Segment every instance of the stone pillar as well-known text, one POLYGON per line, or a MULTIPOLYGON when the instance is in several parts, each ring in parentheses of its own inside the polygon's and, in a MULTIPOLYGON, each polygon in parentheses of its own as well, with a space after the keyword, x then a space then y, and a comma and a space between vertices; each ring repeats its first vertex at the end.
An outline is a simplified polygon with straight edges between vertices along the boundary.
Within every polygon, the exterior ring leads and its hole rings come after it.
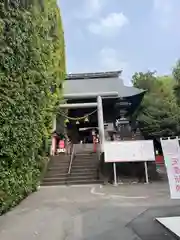
POLYGON ((97 108, 98 120, 99 136, 100 138, 101 152, 104 152, 104 145, 105 137, 104 128, 104 124, 103 111, 102 98, 103 97, 99 96, 97 98, 97 104, 98 104, 97 108))
POLYGON ((53 116, 53 124, 52 129, 53 127, 53 132, 57 131, 56 130, 56 116, 57 115, 53 116))
POLYGON ((57 115, 53 116, 52 123, 52 129, 53 133, 51 139, 51 144, 50 155, 53 155, 51 156, 55 155, 56 149, 56 139, 54 135, 54 133, 56 130, 56 116, 57 115))

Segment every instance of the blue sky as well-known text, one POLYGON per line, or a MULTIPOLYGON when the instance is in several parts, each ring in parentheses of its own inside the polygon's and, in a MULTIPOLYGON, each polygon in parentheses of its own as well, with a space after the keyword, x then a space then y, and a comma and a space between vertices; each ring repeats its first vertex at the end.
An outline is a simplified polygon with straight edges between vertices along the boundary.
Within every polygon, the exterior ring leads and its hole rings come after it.
POLYGON ((81 72, 108 71, 123 69, 123 76, 125 84, 129 85, 131 81, 131 77, 134 72, 139 71, 156 70, 161 75, 170 73, 175 63, 180 56, 180 30, 179 26, 180 18, 180 0, 90 0, 58 0, 63 21, 65 35, 66 47, 67 71, 73 73, 81 72))

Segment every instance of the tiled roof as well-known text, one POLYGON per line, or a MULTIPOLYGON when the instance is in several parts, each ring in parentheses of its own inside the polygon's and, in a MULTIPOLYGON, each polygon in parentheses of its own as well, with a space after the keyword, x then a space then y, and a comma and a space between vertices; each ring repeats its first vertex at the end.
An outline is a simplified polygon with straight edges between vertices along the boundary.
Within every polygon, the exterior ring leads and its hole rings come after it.
POLYGON ((64 96, 73 94, 74 95, 82 95, 83 93, 84 97, 90 93, 97 94, 97 96, 99 92, 103 93, 104 92, 116 92, 118 93, 117 97, 123 98, 124 97, 128 97, 132 96, 137 95, 143 92, 144 91, 133 87, 131 87, 125 86, 122 79, 118 77, 117 72, 114 73, 116 73, 116 77, 112 77, 108 76, 109 77, 102 77, 104 76, 97 78, 98 77, 92 78, 92 74, 90 78, 83 78, 83 80, 80 76, 78 80, 78 78, 71 78, 71 80, 66 80, 64 83, 64 96))
POLYGON ((68 74, 66 80, 72 80, 87 79, 103 78, 106 78, 119 77, 122 72, 121 70, 119 71, 103 72, 86 73, 80 73, 72 74, 68 74))

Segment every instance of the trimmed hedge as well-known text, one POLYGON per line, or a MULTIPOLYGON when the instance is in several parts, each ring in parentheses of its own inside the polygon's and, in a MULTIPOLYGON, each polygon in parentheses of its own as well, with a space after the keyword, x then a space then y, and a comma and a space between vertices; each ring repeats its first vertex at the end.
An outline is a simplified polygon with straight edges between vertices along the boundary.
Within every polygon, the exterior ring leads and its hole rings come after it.
POLYGON ((0 215, 16 204, 35 189, 39 183, 41 172, 44 167, 44 142, 50 135, 53 114, 62 95, 59 87, 65 77, 65 67, 64 38, 59 11, 55 0, 39 0, 34 1, 26 0, 9 0, 8 4, 0 3, 0 107, 0 215), (50 91, 53 86, 53 93, 50 91))

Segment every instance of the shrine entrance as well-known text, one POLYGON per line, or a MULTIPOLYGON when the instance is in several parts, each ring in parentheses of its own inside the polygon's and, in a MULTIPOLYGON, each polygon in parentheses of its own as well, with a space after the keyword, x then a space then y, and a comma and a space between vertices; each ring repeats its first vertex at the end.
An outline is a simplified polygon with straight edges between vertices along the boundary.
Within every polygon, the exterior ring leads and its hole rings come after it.
MULTIPOLYGON (((93 143, 93 132, 97 132, 96 133, 99 137, 100 149, 102 153, 104 150, 104 142, 105 138, 104 133, 104 126, 103 109, 102 98, 108 96, 115 96, 118 94, 115 92, 107 92, 105 93, 89 94, 89 96, 80 96, 76 95, 75 98, 83 99, 86 97, 97 99, 97 101, 95 102, 77 103, 73 103, 61 104, 60 107, 62 109, 67 109, 68 111, 68 115, 66 116, 61 115, 63 117, 67 127, 68 133, 71 138, 73 144, 77 144, 81 142, 92 143, 93 143)), ((53 127, 56 128, 56 126, 53 127)))
MULTIPOLYGON (((87 108, 69 109, 65 120, 66 130, 67 134, 74 144, 81 143, 93 143, 93 136, 92 132, 94 132, 96 128, 97 129, 99 129, 98 124, 98 120, 97 107, 94 108, 90 107, 89 108, 85 107, 87 108)), ((97 134, 97 130, 96 131, 97 134)))
MULTIPOLYGON (((128 87, 124 85, 122 80, 119 76, 121 72, 111 72, 79 74, 72 74, 68 75, 67 79, 64 83, 63 90, 64 88, 64 97, 65 103, 60 105, 60 111, 54 122, 54 131, 58 134, 64 133, 65 139, 68 139, 67 136, 70 138, 73 145, 79 151, 81 151, 81 155, 84 154, 84 149, 90 152, 88 147, 93 146, 93 135, 92 133, 94 130, 99 137, 98 152, 99 153, 98 158, 102 164, 102 166, 106 166, 104 160, 105 146, 105 141, 116 141, 118 136, 120 141, 130 140, 134 140, 134 132, 136 133, 137 126, 136 121, 133 117, 133 113, 140 103, 143 98, 145 91, 137 89, 133 87, 128 87), (64 123, 66 123, 66 128, 64 124, 64 123)), ((70 151, 72 156, 70 162, 68 173, 68 175, 71 171, 72 162, 74 163, 74 169, 76 164, 81 164, 80 157, 79 155, 74 162, 72 161, 73 157, 74 153, 70 151)), ((91 158, 93 156, 87 156, 91 158)))

